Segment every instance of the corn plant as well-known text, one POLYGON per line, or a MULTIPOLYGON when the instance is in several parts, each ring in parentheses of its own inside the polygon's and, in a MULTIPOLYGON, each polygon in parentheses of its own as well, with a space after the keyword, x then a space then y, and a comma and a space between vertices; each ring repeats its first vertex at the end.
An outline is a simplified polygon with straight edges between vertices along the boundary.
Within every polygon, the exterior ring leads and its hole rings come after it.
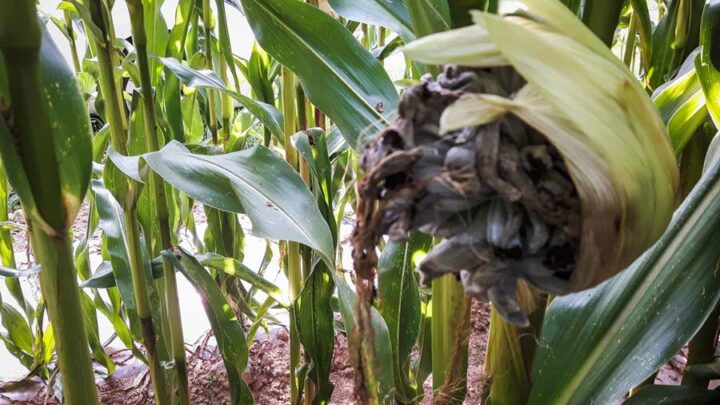
POLYGON ((100 339, 98 313, 109 321, 119 342, 149 368, 155 403, 193 403, 181 318, 183 307, 177 280, 186 279, 199 294, 225 367, 233 404, 253 403, 253 393, 242 378, 256 334, 285 313, 289 332, 289 402, 321 405, 333 399, 332 369, 336 334, 346 334, 354 382, 354 399, 361 403, 420 403, 427 394, 436 403, 462 403, 466 398, 472 302, 491 302, 490 328, 483 369, 482 399, 491 403, 608 403, 625 397, 629 403, 657 402, 661 399, 718 401, 708 382, 718 377, 717 337, 720 298, 718 220, 720 122, 718 36, 720 2, 712 0, 424 0, 177 0, 173 19, 162 13, 163 1, 69 0, 39 14, 34 1, 0 1, 0 272, 10 296, 0 296, 0 342, 34 375, 63 388, 55 392, 71 405, 97 403, 92 361, 107 376, 116 368, 100 339), (680 387, 653 385, 657 370, 688 343, 688 358, 680 387), (29 233, 34 254, 23 268, 10 231, 29 233), (247 234, 265 240, 260 268, 251 268, 247 234), (74 243, 71 227, 83 203, 88 206, 86 233, 74 243), (233 38, 235 18, 246 18, 255 38, 233 38), (68 42, 69 55, 60 54, 47 29, 58 28, 68 42), (131 37, 121 38, 115 12, 127 8, 131 37), (287 288, 270 278, 272 263, 277 263, 287 288), (241 41, 254 41, 248 56, 233 53, 241 41), (42 296, 34 297, 25 285, 38 277, 42 296), (88 247, 95 233, 102 238, 99 256, 88 247), (88 110, 101 122, 92 138, 88 110), (9 203, 19 196, 20 211, 9 203))

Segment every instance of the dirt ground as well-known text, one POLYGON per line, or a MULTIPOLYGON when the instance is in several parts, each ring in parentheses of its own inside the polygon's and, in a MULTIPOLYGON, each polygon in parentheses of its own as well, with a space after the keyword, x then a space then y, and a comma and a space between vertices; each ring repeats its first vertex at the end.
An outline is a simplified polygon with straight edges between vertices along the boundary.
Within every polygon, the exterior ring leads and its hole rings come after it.
MULTIPOLYGON (((249 363, 243 378, 251 389, 257 404, 289 404, 289 334, 284 328, 274 328, 269 334, 259 334, 250 349, 249 363)), ((193 404, 229 404, 230 400, 225 369, 212 337, 210 332, 195 345, 188 349, 189 376, 193 404)), ((115 350, 108 348, 108 352, 117 364, 117 370, 110 378, 96 378, 102 404, 136 405, 153 403, 152 389, 146 367, 132 356, 128 350, 115 350)), ((468 373, 468 385, 467 404, 479 404, 482 375, 482 363, 485 351, 489 319, 489 310, 487 305, 475 302, 472 313, 472 330, 469 342, 470 350, 468 373)), ((335 386, 331 404, 347 404, 352 402, 353 392, 353 371, 350 365, 346 339, 343 335, 337 335, 331 380, 335 386)), ((0 385, 0 404, 58 404, 43 382, 35 378, 28 381, 0 385)), ((428 403, 431 383, 425 385, 427 398, 423 403, 428 403)))

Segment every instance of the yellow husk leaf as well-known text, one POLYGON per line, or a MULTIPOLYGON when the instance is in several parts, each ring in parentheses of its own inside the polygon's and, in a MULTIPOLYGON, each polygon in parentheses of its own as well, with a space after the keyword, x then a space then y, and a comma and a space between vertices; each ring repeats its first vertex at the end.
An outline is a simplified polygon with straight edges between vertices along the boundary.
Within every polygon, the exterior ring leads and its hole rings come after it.
MULTIPOLYGON (((499 16, 476 12, 472 15, 478 24, 473 35, 474 41, 490 41, 504 58, 529 83, 510 99, 492 95, 466 95, 446 110, 441 119, 441 131, 445 132, 467 126, 479 125, 496 120, 506 113, 512 113, 545 135, 558 149, 565 159, 582 202, 582 233, 576 268, 569 283, 568 292, 589 288, 622 270, 657 240, 667 226, 678 199, 678 169, 666 129, 652 103, 629 71, 581 22, 560 3, 553 1, 526 0, 521 2, 536 20, 515 16, 499 16)), ((460 39, 448 32, 420 39, 405 47, 405 54, 421 62, 443 64, 463 60, 465 65, 480 67, 496 66, 497 56, 469 59, 450 51, 453 42, 466 43, 473 38, 460 39), (453 57, 442 61, 433 53, 439 47, 453 57)))

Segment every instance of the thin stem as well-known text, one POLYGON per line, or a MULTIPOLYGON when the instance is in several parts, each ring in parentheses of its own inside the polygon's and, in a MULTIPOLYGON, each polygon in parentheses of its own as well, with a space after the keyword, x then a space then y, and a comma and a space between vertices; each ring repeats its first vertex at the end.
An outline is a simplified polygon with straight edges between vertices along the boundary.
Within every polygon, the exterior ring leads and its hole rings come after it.
POLYGON ((700 330, 691 340, 689 345, 686 368, 682 380, 682 385, 703 388, 707 388, 710 381, 710 378, 696 376, 687 372, 687 368, 696 365, 710 363, 714 361, 719 326, 720 328, 720 305, 716 305, 716 307, 703 325, 700 330))
POLYGON ((71 17, 69 11, 64 11, 64 16, 67 34, 68 34, 72 60, 74 69, 76 73, 80 73, 82 70, 78 55, 76 42, 74 30, 71 17))
MULTIPOLYGON (((120 52, 114 51, 114 42, 117 37, 114 26, 114 21, 112 17, 112 12, 111 8, 114 4, 114 0, 111 4, 109 0, 98 0, 95 2, 102 2, 103 6, 103 10, 107 23, 107 31, 106 36, 108 40, 107 44, 109 45, 107 49, 110 57, 111 67, 120 66, 122 62, 122 55, 120 52)), ((123 81, 121 77, 114 81, 116 100, 121 112, 120 117, 123 127, 127 133, 127 131, 129 124, 128 122, 129 112, 123 95, 124 93, 123 81)))
POLYGON ((624 52, 623 61, 626 66, 632 70, 632 65, 635 53, 635 47, 636 35, 638 28, 638 18, 635 12, 632 12, 630 19, 630 24, 628 28, 627 35, 627 40, 625 46, 624 52))
MULTIPOLYGON (((127 3, 131 18, 131 23, 139 70, 143 98, 144 116, 145 142, 146 152, 153 152, 159 150, 159 143, 156 125, 153 95, 147 49, 147 39, 144 24, 144 10, 141 0, 128 0, 127 3)), ((164 257, 163 262, 164 295, 169 324, 172 354, 178 376, 179 385, 179 395, 181 404, 190 404, 184 341, 178 296, 176 276, 173 265, 164 257)), ((148 177, 148 184, 155 208, 155 212, 160 230, 160 245, 162 249, 173 249, 171 238, 167 198, 163 181, 157 173, 151 172, 148 177)))
MULTIPOLYGON (((296 85, 296 99, 297 113, 300 130, 307 130, 312 120, 313 122, 312 111, 312 107, 305 95, 304 90, 301 85, 296 85)), ((300 249, 302 276, 298 287, 301 289, 304 282, 311 274, 312 251, 308 247, 301 246, 300 249)), ((313 404, 316 393, 314 383, 308 377, 305 381, 303 392, 303 399, 305 404, 309 405, 313 404)), ((310 186, 310 169, 305 159, 297 158, 298 172, 306 185, 310 186)), ((312 360, 306 352, 303 359, 307 364, 312 360)))
MULTIPOLYGON (((385 28, 384 28, 380 26, 377 27, 378 31, 378 47, 382 47, 385 45, 386 39, 386 32, 385 28)), ((380 64, 384 66, 384 59, 380 60, 380 64)))
MULTIPOLYGON (((290 318, 290 399, 293 404, 298 403, 300 382, 297 380, 296 371, 300 364, 300 344, 296 322, 294 301, 302 289, 303 280, 301 272, 299 243, 293 242, 287 242, 286 251, 287 274, 292 302, 290 318)), ((288 69, 282 66, 281 75, 281 82, 282 92, 281 97, 284 120, 284 141, 286 160, 291 166, 297 168, 297 153, 291 142, 291 137, 296 131, 296 92, 294 74, 288 69)))
MULTIPOLYGON (((205 32, 205 41, 206 69, 213 71, 214 69, 214 65, 212 49, 212 15, 209 0, 202 0, 203 12, 203 25, 205 32)), ((218 143, 215 97, 216 92, 207 88, 208 108, 209 122, 208 122, 213 142, 216 146, 218 143)))
POLYGON ((123 214, 128 242, 128 251, 137 313, 146 350, 150 373, 154 391, 156 403, 160 405, 170 403, 162 366, 157 354, 157 337, 152 317, 152 309, 146 282, 145 271, 141 249, 139 225, 135 209, 126 209, 123 214))
MULTIPOLYGON (((112 173, 105 177, 112 181, 111 190, 118 199, 123 209, 124 226, 128 241, 128 251, 133 288, 138 316, 140 320, 144 344, 146 348, 150 372, 155 392, 156 404, 166 404, 170 402, 166 386, 164 375, 160 361, 156 354, 156 336, 151 314, 152 310, 150 306, 145 276, 145 270, 141 252, 139 228, 135 207, 135 203, 138 193, 137 184, 126 179, 119 179, 122 175, 118 172, 112 173)), ((111 21, 104 14, 104 8, 101 1, 90 1, 90 9, 93 22, 102 32, 102 38, 95 38, 100 77, 100 84, 106 103, 106 113, 110 127, 111 144, 120 154, 127 155, 127 126, 123 111, 119 102, 121 98, 115 81, 111 43, 111 27, 104 22, 111 21)))
MULTIPOLYGON (((232 107, 232 100, 229 95, 220 92, 221 102, 222 132, 220 141, 223 146, 227 145, 231 135, 231 122, 233 110, 232 107)), ((224 83, 228 83, 228 65, 225 58, 220 58, 220 76, 224 83)))
POLYGON ((682 152, 680 164, 680 196, 684 198, 690 193, 702 176, 706 153, 712 139, 715 134, 715 128, 709 123, 700 126, 688 142, 682 152))
POLYGON ((111 145, 116 150, 123 155, 127 155, 127 138, 125 120, 119 101, 115 79, 113 60, 111 52, 112 40, 105 22, 105 18, 103 10, 103 5, 101 1, 90 1, 89 4, 92 21, 99 28, 103 35, 99 38, 93 37, 95 44, 96 52, 99 68, 99 82, 101 91, 106 105, 105 112, 110 130, 111 145))
POLYGON ((587 0, 584 6, 582 20, 606 45, 611 46, 625 0, 587 0))

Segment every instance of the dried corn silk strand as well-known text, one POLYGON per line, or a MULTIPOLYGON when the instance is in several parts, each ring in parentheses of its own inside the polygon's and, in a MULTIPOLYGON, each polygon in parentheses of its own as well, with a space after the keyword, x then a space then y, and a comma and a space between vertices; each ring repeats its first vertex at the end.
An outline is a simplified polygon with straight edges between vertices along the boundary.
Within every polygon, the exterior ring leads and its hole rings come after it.
POLYGON ((406 240, 411 230, 418 230, 444 239, 431 250, 418 268, 423 283, 427 284, 434 278, 450 272, 461 279, 468 294, 493 303, 500 314, 511 322, 522 325, 528 322, 516 300, 517 281, 523 279, 545 293, 562 293, 574 269, 580 234, 580 200, 562 157, 546 138, 511 114, 506 114, 497 121, 444 134, 439 133, 440 116, 447 107, 466 93, 490 94, 510 98, 525 84, 511 68, 476 69, 448 66, 436 81, 426 75, 420 83, 406 90, 399 105, 399 117, 392 125, 375 137, 363 152, 361 165, 366 175, 359 186, 358 223, 353 234, 355 269, 360 278, 372 278, 377 259, 375 248, 383 234, 393 241, 406 240))

